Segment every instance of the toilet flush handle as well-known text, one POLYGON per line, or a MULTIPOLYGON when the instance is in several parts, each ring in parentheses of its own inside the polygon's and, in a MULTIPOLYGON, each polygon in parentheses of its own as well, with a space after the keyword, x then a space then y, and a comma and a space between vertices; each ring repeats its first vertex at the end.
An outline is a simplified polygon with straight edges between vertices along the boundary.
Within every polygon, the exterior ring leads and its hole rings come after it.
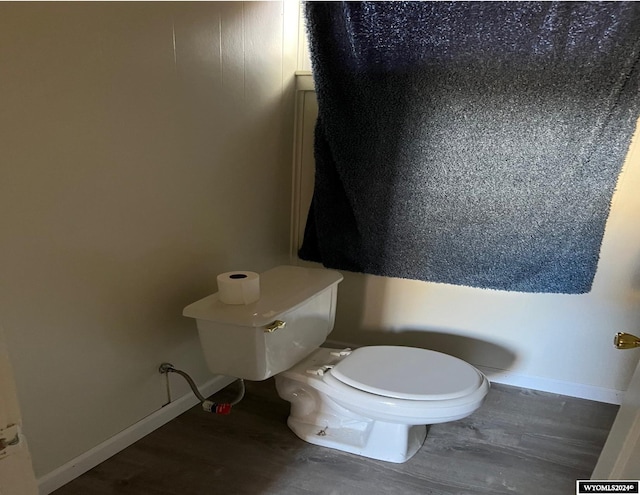
POLYGON ((628 349, 633 348, 640 347, 640 338, 634 335, 622 332, 618 332, 614 337, 614 346, 618 349, 628 349))
POLYGON ((276 320, 271 323, 267 325, 266 326, 264 332, 267 333, 272 333, 277 330, 286 326, 286 322, 281 320, 276 320))

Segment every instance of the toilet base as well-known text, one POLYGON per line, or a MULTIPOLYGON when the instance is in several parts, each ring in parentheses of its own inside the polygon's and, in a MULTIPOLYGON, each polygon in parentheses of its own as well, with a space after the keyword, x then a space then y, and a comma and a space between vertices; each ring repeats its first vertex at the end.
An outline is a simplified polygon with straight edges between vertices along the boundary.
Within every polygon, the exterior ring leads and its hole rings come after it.
POLYGON ((413 425, 383 421, 366 417, 347 409, 313 387, 282 375, 276 375, 276 386, 279 396, 292 404, 287 423, 290 429, 301 439, 309 443, 375 459, 397 463, 405 462, 419 450, 426 437, 427 425, 413 425))
POLYGON ((355 423, 349 426, 341 426, 335 427, 306 423, 290 416, 287 421, 289 428, 301 439, 309 443, 379 460, 396 463, 403 463, 409 459, 420 449, 426 437, 427 429, 426 425, 410 425, 386 423, 378 421, 371 421, 367 424, 361 424, 355 423))
MULTIPOLYGON (((459 397, 417 400, 396 398, 364 391, 347 385, 333 376, 333 369, 350 356, 345 357, 336 349, 320 348, 291 369, 275 375, 275 382, 278 395, 291 404, 288 426, 299 438, 310 443, 388 462, 401 463, 407 461, 420 449, 426 437, 428 425, 461 419, 473 413, 481 404, 489 389, 489 384, 485 377, 476 370, 478 384, 459 397)), ((438 373, 432 374, 432 379, 437 378, 438 373)))

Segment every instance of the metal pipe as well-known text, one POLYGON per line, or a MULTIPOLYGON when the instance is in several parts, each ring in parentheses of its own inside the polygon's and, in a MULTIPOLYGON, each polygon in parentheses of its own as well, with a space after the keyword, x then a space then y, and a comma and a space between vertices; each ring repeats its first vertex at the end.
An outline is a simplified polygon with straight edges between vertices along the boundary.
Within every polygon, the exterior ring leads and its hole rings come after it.
POLYGON ((170 372, 179 374, 186 380, 190 387, 193 392, 201 403, 205 402, 207 400, 199 391, 196 384, 190 376, 185 372, 181 370, 175 368, 169 363, 162 363, 159 369, 160 373, 166 373, 170 372))
POLYGON ((170 363, 162 363, 159 368, 159 372, 163 374, 170 373, 176 373, 183 377, 187 382, 191 389, 207 412, 215 412, 221 414, 229 414, 231 407, 237 404, 243 399, 245 392, 244 379, 238 379, 239 387, 238 393, 233 401, 228 403, 216 403, 205 398, 198 389, 194 381, 189 374, 181 370, 177 369, 170 363))

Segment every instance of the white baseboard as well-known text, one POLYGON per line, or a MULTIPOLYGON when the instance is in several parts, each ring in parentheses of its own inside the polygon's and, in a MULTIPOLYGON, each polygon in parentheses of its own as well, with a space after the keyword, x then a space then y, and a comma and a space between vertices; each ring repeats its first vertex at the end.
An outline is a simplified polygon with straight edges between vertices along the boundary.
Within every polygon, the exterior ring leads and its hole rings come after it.
POLYGON ((507 370, 475 365, 475 367, 484 373, 491 382, 558 394, 583 399, 614 404, 620 404, 625 391, 623 391, 570 382, 535 376, 524 375, 507 370))
MULTIPOLYGON (((500 369, 472 364, 478 369, 484 373, 491 382, 535 390, 563 395, 595 401, 616 404, 620 404, 625 391, 623 391, 564 381, 542 377, 526 375, 508 370, 500 369)), ((324 345, 328 347, 343 348, 349 347, 354 348, 361 347, 361 345, 351 344, 343 342, 328 340, 324 345)))
MULTIPOLYGON (((197 404, 199 400, 191 392, 175 400, 119 433, 49 473, 38 479, 38 483, 40 495, 47 495, 131 445, 145 436, 173 419, 197 404)), ((198 388, 206 398, 233 382, 235 378, 223 376, 217 376, 198 388)))

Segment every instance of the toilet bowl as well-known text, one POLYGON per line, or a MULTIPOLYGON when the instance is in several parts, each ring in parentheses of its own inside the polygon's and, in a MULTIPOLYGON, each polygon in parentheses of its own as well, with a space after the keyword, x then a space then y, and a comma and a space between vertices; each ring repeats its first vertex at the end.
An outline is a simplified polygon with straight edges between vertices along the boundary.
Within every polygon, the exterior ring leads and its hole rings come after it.
POLYGON ((290 369, 275 376, 278 395, 291 403, 291 412, 287 422, 291 430, 300 438, 310 443, 390 462, 403 463, 418 451, 425 439, 428 425, 464 418, 480 407, 489 389, 489 383, 485 376, 472 366, 457 358, 433 351, 408 347, 388 346, 359 347, 356 351, 321 348, 290 369))
POLYGON ((291 403, 291 412, 287 422, 293 433, 307 442, 390 462, 404 462, 417 452, 426 437, 427 425, 460 419, 470 414, 480 406, 489 389, 489 381, 470 364, 446 354, 412 347, 374 346, 340 350, 321 347, 334 325, 338 286, 343 276, 333 270, 280 266, 260 274, 260 299, 247 305, 227 305, 215 293, 186 307, 182 314, 195 319, 206 363, 212 372, 249 380, 263 380, 274 375, 279 396, 291 403))

